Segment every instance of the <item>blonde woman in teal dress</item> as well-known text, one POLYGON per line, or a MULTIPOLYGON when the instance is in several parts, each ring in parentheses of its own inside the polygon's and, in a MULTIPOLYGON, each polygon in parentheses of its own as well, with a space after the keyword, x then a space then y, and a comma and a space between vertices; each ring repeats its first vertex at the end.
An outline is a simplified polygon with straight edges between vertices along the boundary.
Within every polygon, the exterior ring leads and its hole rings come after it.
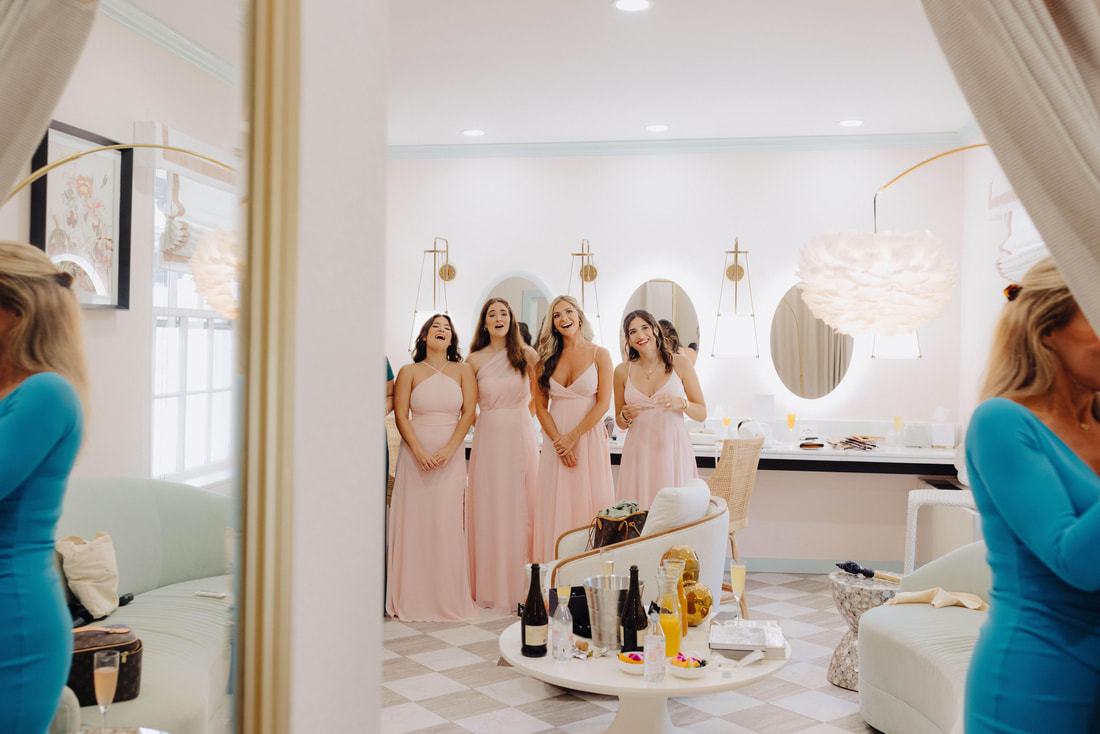
POLYGON ((72 624, 53 559, 54 537, 68 478, 82 443, 82 400, 87 381, 80 327, 80 311, 68 274, 60 273, 43 252, 29 245, 0 242, 0 601, 0 625, 5 639, 0 644, 0 687, 5 701, 0 706, 0 731, 24 734, 42 734, 48 730, 68 677, 72 651, 72 624))
POLYGON ((967 465, 975 499, 981 515, 993 580, 989 616, 981 630, 968 673, 965 710, 966 734, 1053 732, 1100 733, 1100 412, 1100 342, 1050 258, 1032 267, 1019 285, 1006 288, 1008 299, 998 323, 982 395, 985 400, 973 414, 966 438, 967 465))

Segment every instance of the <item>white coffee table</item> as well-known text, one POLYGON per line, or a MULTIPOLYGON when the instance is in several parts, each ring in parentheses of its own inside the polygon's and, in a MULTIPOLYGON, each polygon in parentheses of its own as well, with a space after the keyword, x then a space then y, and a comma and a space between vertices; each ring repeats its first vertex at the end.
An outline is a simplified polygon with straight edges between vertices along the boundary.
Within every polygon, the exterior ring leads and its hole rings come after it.
POLYGON ((646 683, 642 675, 631 675, 620 670, 615 654, 587 660, 572 659, 565 662, 556 662, 550 654, 542 658, 525 658, 520 651, 520 622, 516 621, 502 633, 498 642, 502 656, 519 671, 539 680, 565 688, 617 696, 619 700, 618 713, 607 730, 608 734, 670 734, 687 731, 674 727, 669 716, 667 702, 669 698, 709 694, 741 687, 771 676, 783 667, 790 658, 790 647, 788 643, 785 660, 763 660, 733 671, 727 677, 713 666, 720 658, 707 650, 708 623, 690 629, 682 647, 685 654, 704 653, 711 661, 711 668, 704 677, 697 679, 681 679, 668 672, 661 683, 646 683))

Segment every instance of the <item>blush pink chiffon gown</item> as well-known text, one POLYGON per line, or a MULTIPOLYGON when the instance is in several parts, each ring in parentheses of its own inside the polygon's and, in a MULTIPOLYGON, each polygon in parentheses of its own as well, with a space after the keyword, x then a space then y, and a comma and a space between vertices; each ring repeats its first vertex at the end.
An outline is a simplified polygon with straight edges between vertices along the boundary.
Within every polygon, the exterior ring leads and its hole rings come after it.
POLYGON ((674 369, 666 381, 650 398, 646 396, 631 382, 629 366, 623 399, 629 404, 643 408, 626 432, 618 478, 617 500, 638 500, 640 509, 649 509, 658 490, 667 487, 681 487, 689 479, 697 477, 696 461, 682 412, 664 408, 665 402, 671 397, 675 403, 686 396, 684 385, 674 369))
POLYGON ((471 588, 476 604, 502 614, 514 614, 518 603, 524 600, 528 587, 524 564, 531 560, 532 509, 537 487, 538 447, 529 406, 531 396, 527 375, 516 370, 508 359, 507 351, 501 351, 482 366, 477 374, 480 413, 476 424, 469 467, 470 480, 466 505, 471 588))
MULTIPOLYGON (((464 526, 464 507, 466 480, 466 462, 461 448, 445 466, 427 471, 421 470, 407 442, 401 441, 389 516, 388 584, 386 610, 390 615, 406 621, 461 621, 477 618, 478 611, 470 592, 464 526)), ((463 400, 460 383, 440 372, 424 380, 413 389, 410 398, 412 426, 423 448, 430 453, 439 450, 451 438, 460 417, 463 400)))
MULTIPOLYGON (((539 467, 538 496, 539 511, 534 524, 534 560, 543 564, 555 559, 555 545, 558 537, 567 530, 590 524, 598 511, 614 504, 614 487, 606 428, 602 420, 579 438, 573 449, 578 464, 570 469, 562 463, 553 448, 553 442, 544 433, 539 467)), ((567 432, 580 423, 597 402, 598 372, 594 363, 567 388, 550 378, 549 412, 560 432, 567 432)))

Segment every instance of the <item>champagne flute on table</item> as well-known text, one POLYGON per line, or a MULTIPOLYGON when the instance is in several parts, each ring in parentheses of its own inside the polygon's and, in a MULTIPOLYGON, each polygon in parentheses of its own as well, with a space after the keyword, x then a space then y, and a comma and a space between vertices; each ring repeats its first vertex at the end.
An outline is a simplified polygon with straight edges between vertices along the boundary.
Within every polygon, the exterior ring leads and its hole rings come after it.
POLYGON ((789 430, 790 434, 791 444, 795 443, 795 439, 794 430, 796 422, 796 413, 787 413, 786 416, 787 426, 789 430))
POLYGON ((101 734, 106 731, 106 713, 115 696, 119 670, 119 652, 115 650, 95 651, 93 662, 94 685, 97 703, 102 715, 101 734))

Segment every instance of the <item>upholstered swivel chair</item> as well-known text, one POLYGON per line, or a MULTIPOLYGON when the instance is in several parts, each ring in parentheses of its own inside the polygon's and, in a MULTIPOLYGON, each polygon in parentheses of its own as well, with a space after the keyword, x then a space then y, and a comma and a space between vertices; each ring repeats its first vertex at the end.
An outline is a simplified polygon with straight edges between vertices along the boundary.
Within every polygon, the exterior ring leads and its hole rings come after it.
MULTIPOLYGON (((738 564, 740 560, 734 532, 747 526, 749 503, 764 440, 764 435, 751 438, 726 440, 722 442, 721 456, 711 476, 707 481, 713 496, 720 497, 725 501, 729 511, 728 539, 733 563, 738 564)), ((743 618, 748 618, 748 609, 744 593, 740 599, 740 607, 743 618)), ((723 584, 723 590, 732 593, 732 587, 723 584)))

